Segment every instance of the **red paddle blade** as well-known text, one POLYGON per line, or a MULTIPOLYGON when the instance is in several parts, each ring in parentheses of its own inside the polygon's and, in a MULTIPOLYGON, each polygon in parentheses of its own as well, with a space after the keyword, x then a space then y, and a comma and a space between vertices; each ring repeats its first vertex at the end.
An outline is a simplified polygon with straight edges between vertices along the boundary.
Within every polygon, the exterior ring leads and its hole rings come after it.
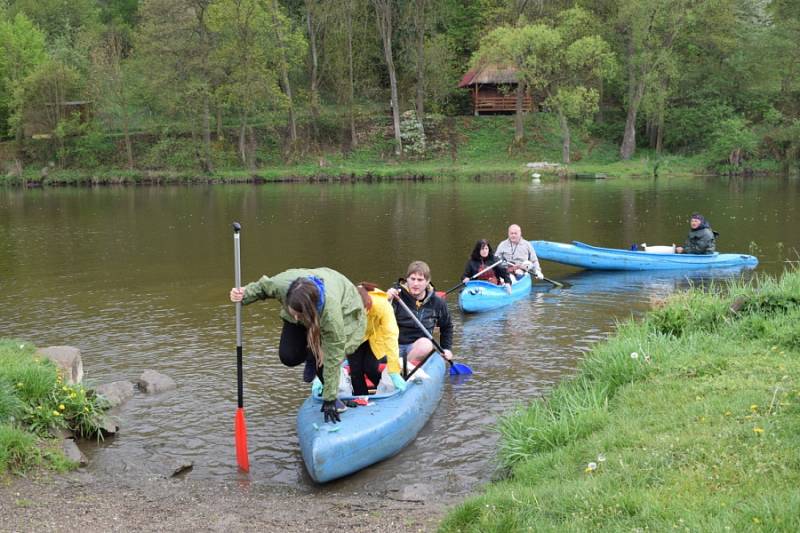
POLYGON ((446 298, 446 296, 447 296, 445 291, 436 291, 436 295, 441 298, 446 298))
POLYGON ((247 436, 244 412, 243 408, 237 408, 235 419, 235 439, 237 463, 240 469, 246 472, 249 472, 249 462, 247 444, 247 436))

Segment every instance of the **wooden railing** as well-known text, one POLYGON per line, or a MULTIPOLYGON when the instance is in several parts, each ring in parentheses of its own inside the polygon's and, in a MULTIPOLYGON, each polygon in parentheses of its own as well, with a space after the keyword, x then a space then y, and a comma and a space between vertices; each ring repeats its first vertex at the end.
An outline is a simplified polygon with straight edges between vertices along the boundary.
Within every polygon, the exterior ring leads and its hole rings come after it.
MULTIPOLYGON (((474 110, 477 112, 507 111, 514 112, 516 109, 516 96, 512 95, 508 96, 491 96, 473 95, 474 110)), ((532 98, 526 95, 523 99, 523 111, 530 112, 533 106, 532 98)))

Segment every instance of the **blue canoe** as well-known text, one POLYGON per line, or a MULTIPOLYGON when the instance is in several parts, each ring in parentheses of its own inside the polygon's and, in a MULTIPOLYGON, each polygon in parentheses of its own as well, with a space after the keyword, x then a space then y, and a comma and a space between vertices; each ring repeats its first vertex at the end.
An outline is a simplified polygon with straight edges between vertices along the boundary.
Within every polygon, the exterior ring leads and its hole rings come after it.
POLYGON ((530 275, 526 274, 522 279, 512 285, 512 290, 510 294, 502 287, 486 281, 478 280, 468 281, 459 296, 459 305, 464 313, 474 313, 492 310, 509 304, 530 294, 532 287, 532 281, 530 275))
POLYGON ((404 392, 393 392, 389 394, 369 396, 369 405, 352 408, 341 414, 341 422, 336 424, 324 423, 320 398, 309 397, 300 408, 297 417, 297 430, 302 454, 307 470, 315 482, 324 483, 350 474, 397 454, 414 439, 436 409, 442 395, 446 366, 442 357, 433 353, 421 368, 430 376, 425 379, 417 379, 413 376, 404 392))
POLYGON ((691 254, 656 253, 597 247, 576 241, 569 244, 545 241, 531 241, 536 253, 539 258, 572 266, 598 270, 666 270, 675 269, 694 270, 707 268, 754 267, 759 263, 755 256, 741 254, 719 253, 701 255, 691 254))

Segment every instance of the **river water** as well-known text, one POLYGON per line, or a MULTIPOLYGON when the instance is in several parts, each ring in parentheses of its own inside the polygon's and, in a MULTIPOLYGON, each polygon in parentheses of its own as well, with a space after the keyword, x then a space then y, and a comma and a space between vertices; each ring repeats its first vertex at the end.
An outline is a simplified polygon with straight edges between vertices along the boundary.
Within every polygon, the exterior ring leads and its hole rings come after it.
POLYGON ((95 472, 131 476, 154 476, 178 460, 194 461, 193 478, 282 484, 309 490, 374 490, 398 488, 421 479, 448 494, 462 494, 493 476, 497 436, 493 428, 500 414, 546 392, 574 371, 583 353, 612 330, 615 321, 642 314, 652 301, 688 285, 685 274, 593 273, 544 262, 546 277, 570 281, 573 287, 557 291, 541 285, 530 297, 500 311, 463 317, 453 297, 449 298, 456 326, 455 353, 476 371, 471 381, 446 386, 442 403, 416 441, 396 457, 324 488, 315 487, 305 472, 294 428, 295 411, 308 393, 299 369, 283 368, 276 357, 280 324, 275 301, 244 307, 245 398, 251 465, 249 476, 236 472, 232 432, 236 400, 234 313, 226 295, 233 283, 232 220, 242 222, 242 269, 245 282, 292 267, 330 266, 356 281, 367 279, 388 287, 414 258, 431 264, 435 284, 442 289, 456 284, 475 239, 487 237, 495 244, 504 237, 508 223, 519 222, 527 239, 578 240, 605 246, 628 247, 632 243, 669 244, 684 240, 690 212, 701 211, 721 234, 717 247, 723 251, 753 253, 761 259, 757 272, 779 274, 800 248, 800 180, 788 178, 729 179, 671 178, 555 182, 304 184, 22 190, 0 189, 0 336, 29 340, 41 346, 68 344, 82 349, 88 384, 135 378, 149 367, 176 379, 179 390, 151 397, 137 395, 120 410, 121 434, 101 444, 84 446, 95 472))

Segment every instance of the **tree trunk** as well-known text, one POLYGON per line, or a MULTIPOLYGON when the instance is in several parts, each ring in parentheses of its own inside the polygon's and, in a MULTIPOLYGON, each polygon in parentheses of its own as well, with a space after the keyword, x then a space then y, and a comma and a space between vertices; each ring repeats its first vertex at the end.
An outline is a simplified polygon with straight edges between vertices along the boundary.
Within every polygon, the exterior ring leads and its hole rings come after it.
POLYGON ((309 36, 309 47, 311 64, 310 81, 310 101, 311 123, 314 141, 318 140, 319 99, 318 80, 318 62, 317 39, 317 30, 315 16, 313 10, 314 1, 310 0, 305 0, 306 7, 308 38, 309 36))
POLYGON ((126 111, 123 118, 123 127, 124 141, 128 163, 128 169, 132 170, 135 166, 133 157, 132 144, 130 135, 129 124, 129 116, 127 111, 126 111))
POLYGON ((221 106, 216 106, 215 112, 216 116, 216 138, 218 141, 223 139, 224 137, 222 119, 222 111, 221 106))
POLYGON ((246 168, 248 167, 247 148, 247 119, 245 114, 242 114, 240 120, 240 127, 238 145, 239 155, 242 165, 246 168))
POLYGON ((395 155, 399 157, 402 153, 402 142, 400 128, 400 122, 399 103, 396 72, 393 59, 392 44, 392 4, 391 0, 373 0, 376 11, 378 25, 382 40, 390 81, 392 111, 395 141, 395 155))
POLYGON ((639 106, 644 92, 645 82, 643 78, 635 82, 631 82, 630 100, 628 106, 624 135, 620 149, 620 155, 623 160, 629 160, 635 151, 636 145, 636 120, 639 106))
POLYGON ((346 8, 346 22, 347 32, 348 54, 349 83, 348 94, 348 111, 350 127, 351 144, 351 148, 355 148, 358 143, 357 134, 355 125, 354 108, 354 71, 353 48, 353 37, 352 14, 353 7, 352 0, 348 0, 346 8))
POLYGON ((209 173, 213 172, 213 166, 211 152, 211 129, 210 106, 209 97, 206 91, 203 95, 202 109, 203 119, 203 135, 204 157, 205 160, 203 165, 205 173, 209 173))
POLYGON ((525 88, 524 82, 520 81, 518 84, 516 92, 515 113, 515 136, 514 140, 515 144, 520 144, 524 137, 523 111, 523 107, 525 88))
POLYGON ((275 28, 278 47, 280 50, 280 60, 281 86, 288 100, 288 125, 291 145, 293 150, 297 142, 297 134, 296 119, 294 113, 292 91, 289 77, 288 62, 286 55, 285 46, 279 20, 275 12, 279 7, 276 2, 271 2, 273 24, 275 28))
POLYGON ((416 113, 423 136, 424 132, 423 120, 424 118, 424 41, 426 20, 425 16, 427 0, 416 0, 415 5, 414 18, 416 33, 416 113))
POLYGON ((565 165, 570 163, 570 148, 571 140, 570 131, 567 118, 560 108, 558 114, 561 128, 562 138, 562 161, 565 165))

